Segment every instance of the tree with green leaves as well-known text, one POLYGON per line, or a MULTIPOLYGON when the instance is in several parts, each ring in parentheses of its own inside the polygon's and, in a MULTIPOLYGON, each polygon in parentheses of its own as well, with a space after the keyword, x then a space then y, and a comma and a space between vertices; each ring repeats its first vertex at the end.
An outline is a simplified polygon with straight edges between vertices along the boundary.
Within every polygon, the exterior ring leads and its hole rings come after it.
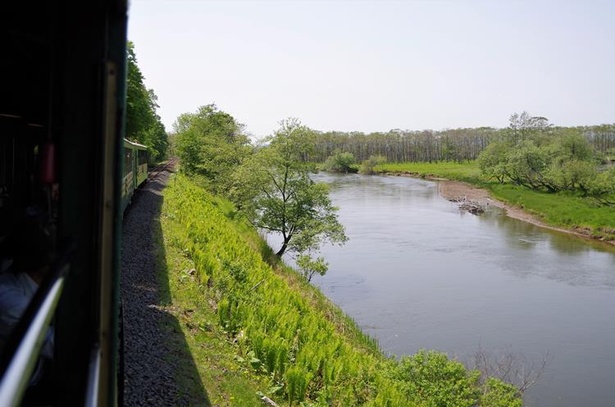
POLYGON ((156 112, 158 107, 157 102, 157 97, 152 89, 146 89, 144 82, 144 77, 138 66, 133 42, 128 42, 127 49, 127 65, 126 126, 125 133, 127 139, 146 145, 148 148, 150 162, 154 163, 166 159, 169 142, 164 125, 156 112))
POLYGON ((552 127, 547 118, 540 116, 533 116, 524 110, 521 114, 516 113, 512 114, 509 120, 509 125, 507 129, 507 135, 511 144, 517 144, 526 140, 531 139, 535 142, 539 143, 542 136, 547 135, 552 127))
POLYGON ((367 160, 363 161, 359 169, 359 173, 367 175, 372 175, 376 173, 377 167, 387 162, 386 157, 379 155, 371 155, 367 160))
POLYGON ((298 254, 295 260, 297 266, 309 283, 313 276, 317 274, 321 275, 325 275, 328 269, 328 264, 325 260, 324 257, 320 256, 314 259, 309 253, 307 254, 298 254))
POLYGON ((498 138, 490 143, 480 154, 478 160, 482 174, 501 183, 507 181, 532 189, 550 192, 566 191, 580 191, 585 196, 596 194, 603 196, 608 193, 601 193, 604 189, 597 186, 603 183, 597 183, 598 175, 599 157, 594 148, 579 128, 568 128, 554 127, 543 117, 534 117, 525 112, 511 115, 509 129, 498 138))
POLYGON ((190 175, 199 177, 203 181, 216 193, 222 193, 226 195, 231 184, 231 175, 252 150, 248 138, 243 132, 243 126, 236 122, 231 115, 218 109, 214 103, 199 108, 196 113, 186 113, 179 116, 174 125, 176 151, 180 161, 182 170, 190 175))
POLYGON ((353 167, 356 161, 354 155, 348 152, 343 152, 338 149, 333 152, 332 156, 329 156, 324 164, 324 168, 326 171, 344 173, 357 172, 356 168, 353 167))
POLYGON ((314 132, 294 118, 281 121, 280 127, 251 158, 234 173, 233 197, 238 206, 248 213, 255 226, 268 232, 278 233, 282 238, 282 245, 276 254, 279 258, 287 251, 299 254, 316 250, 324 243, 343 244, 347 239, 343 225, 338 221, 337 212, 330 199, 328 185, 321 183, 315 183, 310 177, 312 165, 306 162, 306 158, 314 149, 314 132))

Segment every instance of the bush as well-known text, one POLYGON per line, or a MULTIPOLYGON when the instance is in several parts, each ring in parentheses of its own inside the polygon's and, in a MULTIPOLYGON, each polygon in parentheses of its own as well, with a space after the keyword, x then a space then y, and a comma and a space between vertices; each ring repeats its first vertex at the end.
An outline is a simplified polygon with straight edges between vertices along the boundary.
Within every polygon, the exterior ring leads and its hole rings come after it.
POLYGON ((377 167, 383 164, 387 161, 385 156, 377 155, 372 155, 366 160, 361 164, 359 171, 361 174, 372 175, 376 173, 377 167))
POLYGON ((476 406, 480 396, 480 391, 477 385, 480 374, 476 371, 468 371, 462 363, 449 360, 445 353, 421 350, 415 355, 402 358, 396 370, 396 379, 405 381, 405 393, 406 397, 420 405, 431 406, 442 406, 471 407, 476 406))
POLYGON ((328 158, 324 164, 324 170, 332 172, 347 173, 356 172, 356 170, 353 166, 355 163, 355 158, 353 154, 348 152, 341 152, 337 149, 335 153, 328 158))

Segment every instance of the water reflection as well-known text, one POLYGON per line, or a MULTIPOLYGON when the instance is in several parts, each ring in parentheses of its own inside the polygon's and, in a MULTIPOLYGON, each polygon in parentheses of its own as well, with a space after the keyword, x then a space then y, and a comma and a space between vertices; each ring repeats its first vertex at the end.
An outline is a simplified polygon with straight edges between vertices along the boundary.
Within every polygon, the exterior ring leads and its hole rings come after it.
POLYGON ((532 224, 507 217, 502 209, 493 207, 493 208, 480 217, 483 221, 492 223, 500 228, 506 229, 507 234, 511 236, 511 244, 515 245, 516 243, 514 239, 518 239, 521 248, 525 244, 531 246, 536 243, 544 242, 546 240, 552 245, 551 248, 558 251, 561 255, 574 255, 595 250, 609 252, 613 254, 613 258, 615 261, 615 251, 612 245, 607 243, 565 233, 541 228, 532 224))
POLYGON ((615 288, 615 250, 612 246, 580 237, 546 229, 505 216, 503 211, 497 209, 479 217, 482 222, 496 227, 507 243, 507 254, 498 257, 502 264, 510 271, 521 277, 536 275, 577 286, 582 285, 607 288, 615 288))

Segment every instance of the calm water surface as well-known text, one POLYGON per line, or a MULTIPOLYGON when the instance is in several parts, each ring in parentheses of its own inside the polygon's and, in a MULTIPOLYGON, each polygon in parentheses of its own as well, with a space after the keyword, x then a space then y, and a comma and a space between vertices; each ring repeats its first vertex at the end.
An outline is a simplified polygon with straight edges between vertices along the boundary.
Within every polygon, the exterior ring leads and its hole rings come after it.
POLYGON ((526 405, 544 407, 615 407, 615 251, 611 248, 507 218, 496 208, 481 217, 460 212, 457 205, 439 197, 437 182, 398 177, 316 174, 314 180, 330 183, 333 202, 340 208, 339 215, 350 239, 344 247, 324 247, 323 253, 330 265, 327 275, 314 277, 313 282, 359 324, 365 332, 377 338, 385 352, 397 356, 413 354, 420 349, 436 349, 468 362, 479 348, 494 354, 512 352, 529 364, 548 358, 549 362, 539 382, 526 393, 526 405))

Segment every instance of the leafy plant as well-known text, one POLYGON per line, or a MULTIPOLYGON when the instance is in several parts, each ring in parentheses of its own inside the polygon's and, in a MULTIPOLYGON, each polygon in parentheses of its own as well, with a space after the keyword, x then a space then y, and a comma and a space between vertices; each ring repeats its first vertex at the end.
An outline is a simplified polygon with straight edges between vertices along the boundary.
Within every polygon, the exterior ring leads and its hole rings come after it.
POLYGON ((314 259, 308 254, 301 254, 296 257, 296 264, 309 283, 315 274, 318 274, 322 276, 325 275, 328 269, 328 264, 323 257, 318 257, 314 259))
POLYGON ((332 155, 328 157, 323 166, 323 169, 326 171, 344 173, 349 173, 358 171, 354 166, 355 162, 355 158, 353 154, 348 152, 341 152, 340 150, 336 150, 332 155))

